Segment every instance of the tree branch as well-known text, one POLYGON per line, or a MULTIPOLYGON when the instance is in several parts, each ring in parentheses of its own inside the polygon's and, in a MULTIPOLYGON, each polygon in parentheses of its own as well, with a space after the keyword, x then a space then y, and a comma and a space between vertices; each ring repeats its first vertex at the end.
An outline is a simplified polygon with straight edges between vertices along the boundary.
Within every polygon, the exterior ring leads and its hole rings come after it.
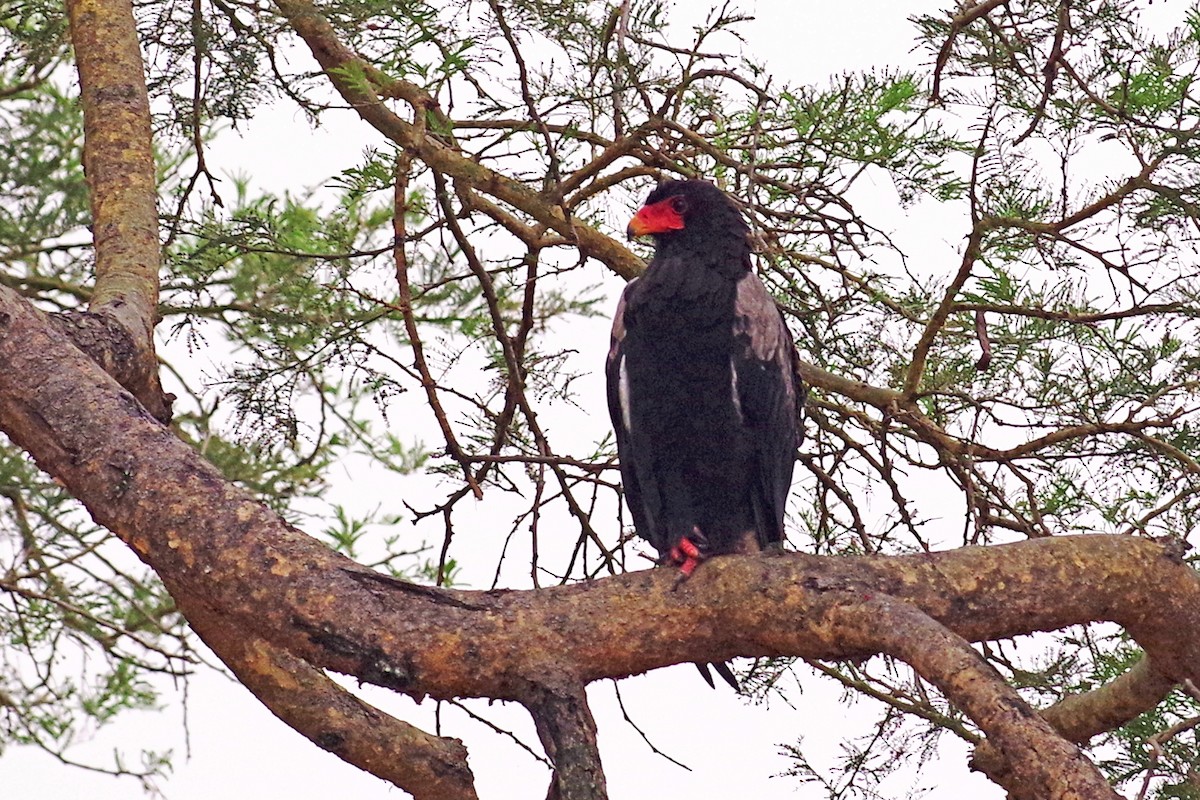
POLYGON ((941 689, 948 699, 977 723, 1009 767, 1005 787, 1014 797, 1044 800, 1099 800, 1105 798, 1119 799, 1097 768, 1076 747, 1059 736, 1047 721, 1038 716, 1012 687, 962 638, 917 608, 885 595, 871 595, 859 602, 836 608, 831 616, 846 644, 869 650, 881 650, 910 664, 921 676, 941 689))
POLYGON ((127 360, 133 371, 127 373, 126 384, 159 421, 169 421, 171 397, 164 396, 159 382, 152 337, 157 315, 158 272, 161 261, 158 233, 157 193, 151 135, 149 103, 137 32, 130 0, 68 0, 67 9, 79 76, 84 122, 83 162, 89 187, 96 258, 96 281, 89 308, 94 313, 113 318, 123 328, 130 340, 105 343, 107 347, 119 354, 111 360, 127 360), (121 352, 132 347, 131 357, 121 352))
MULTIPOLYGON (((1119 728, 1143 713, 1152 709, 1168 695, 1176 683, 1156 670, 1148 657, 1144 657, 1128 671, 1109 683, 1085 693, 1068 696, 1041 711, 1041 716, 1067 740, 1084 745, 1093 737, 1119 728)), ((1001 785, 1007 785, 1012 779, 1009 766, 989 742, 984 742, 976 750, 971 761, 972 768, 984 773, 992 780, 1001 785)))
POLYGON ((305 42, 337 90, 364 120, 397 145, 433 169, 516 208, 575 244, 585 256, 595 258, 626 279, 636 277, 644 268, 644 263, 620 242, 586 225, 576 225, 565 217, 559 202, 478 163, 423 129, 402 119, 384 105, 370 84, 361 77, 370 74, 369 66, 341 42, 326 18, 307 0, 277 0, 276 5, 305 42))
POLYGON ((180 604, 194 630, 239 679, 276 717, 324 750, 409 792, 417 800, 477 800, 473 775, 467 763, 467 751, 459 740, 434 736, 382 712, 349 693, 305 661, 229 624, 195 598, 180 596, 180 604))
MULTIPOLYGON (((295 530, 230 482, 161 425, 14 291, 0 290, 0 428, 152 566, 175 597, 199 596, 225 620, 318 667, 416 696, 527 699, 529 685, 554 679, 586 682, 638 673, 674 663, 722 660, 738 655, 791 655, 827 659, 862 657, 880 649, 847 633, 854 607, 882 594, 915 607, 967 641, 997 639, 1105 619, 1122 624, 1171 682, 1200 681, 1200 577, 1184 563, 1179 545, 1121 536, 1053 537, 1009 545, 898 557, 817 557, 799 553, 715 558, 677 590, 670 570, 652 570, 535 591, 490 592, 445 590, 407 584, 370 571, 295 530)), ((919 660, 922 654, 900 650, 901 657, 919 660)))
POLYGON ((398 304, 413 355, 413 365, 420 377, 420 382, 426 394, 427 402, 445 438, 447 454, 458 463, 463 471, 464 479, 477 499, 482 499, 483 493, 473 474, 438 396, 436 382, 432 376, 425 358, 423 344, 413 308, 411 284, 409 278, 409 263, 406 251, 408 202, 407 193, 411 159, 405 152, 397 158, 395 173, 393 215, 394 246, 393 257, 398 287, 398 304))
POLYGON ((606 783, 600 760, 597 742, 597 729, 588 704, 584 684, 578 681, 566 680, 536 685, 531 688, 523 702, 532 714, 542 744, 554 765, 553 782, 547 796, 549 800, 603 800, 607 799, 606 783))
POLYGON ((937 103, 942 102, 941 91, 941 79, 943 71, 952 53, 955 40, 960 33, 972 23, 978 19, 987 15, 998 6, 1006 4, 1009 0, 980 0, 964 5, 959 13, 952 16, 950 29, 940 49, 936 59, 931 92, 931 101, 937 103))

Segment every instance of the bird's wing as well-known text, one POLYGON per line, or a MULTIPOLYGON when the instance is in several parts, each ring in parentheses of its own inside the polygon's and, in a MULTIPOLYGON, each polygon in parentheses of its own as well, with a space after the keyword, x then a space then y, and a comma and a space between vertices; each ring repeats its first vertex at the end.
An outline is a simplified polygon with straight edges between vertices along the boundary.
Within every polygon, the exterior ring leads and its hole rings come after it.
POLYGON ((793 471, 799 431, 798 410, 802 401, 803 388, 795 372, 795 346, 778 307, 756 275, 748 272, 738 283, 735 304, 734 334, 735 340, 732 357, 734 396, 742 422, 753 443, 756 477, 751 493, 760 547, 784 541, 783 517, 793 471))
POLYGON ((639 279, 635 279, 628 284, 621 297, 614 317, 606 368, 607 392, 608 407, 615 434, 624 496, 631 513, 637 533, 661 551, 660 542, 656 541, 651 510, 647 507, 637 468, 637 455, 634 443, 636 433, 633 429, 630 404, 630 392, 623 348, 625 337, 625 314, 628 302, 639 279))

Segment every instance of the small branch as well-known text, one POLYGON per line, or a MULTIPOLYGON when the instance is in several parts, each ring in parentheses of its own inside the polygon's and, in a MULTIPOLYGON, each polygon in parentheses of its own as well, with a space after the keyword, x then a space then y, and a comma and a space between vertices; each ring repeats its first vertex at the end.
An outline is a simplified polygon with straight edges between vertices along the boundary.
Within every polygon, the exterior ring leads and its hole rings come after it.
MULTIPOLYGON (((547 458, 553 455, 551 447, 538 421, 536 412, 528 398, 524 379, 526 370, 520 360, 513 338, 507 332, 499 298, 493 281, 455 215, 443 177, 435 174, 436 195, 446 223, 470 269, 477 278, 488 307, 496 340, 501 346, 508 375, 508 395, 521 411, 535 440, 540 455, 547 458)), ((571 491, 567 477, 560 466, 548 459, 547 463, 560 485, 564 497, 572 514, 578 521, 585 535, 593 541, 601 553, 610 571, 616 573, 613 556, 592 526, 590 517, 579 504, 571 491)))
MULTIPOLYGON (((1149 737, 1148 744, 1151 752, 1143 783, 1136 800, 1142 800, 1146 797, 1155 773, 1156 768, 1162 756, 1162 744, 1180 734, 1200 726, 1200 716, 1195 716, 1182 720, 1169 728, 1149 737)), ((1195 696, 1195 692, 1191 691, 1191 695, 1195 696)))
POLYGON ((607 800, 606 783, 600 759, 596 736, 596 726, 587 701, 585 687, 582 682, 564 681, 559 683, 531 687, 527 698, 522 701, 531 713, 544 748, 555 768, 547 800, 607 800))
POLYGON ((553 766, 549 760, 537 752, 511 731, 501 727, 473 711, 461 702, 451 699, 444 702, 460 711, 474 721, 507 738, 520 748, 525 751, 535 760, 550 768, 553 766))
POLYGON ((976 224, 968 237, 959 269, 946 289, 939 305, 928 321, 914 349, 912 360, 905 376, 903 391, 904 397, 911 398, 917 393, 924 371, 927 359, 935 339, 946 323, 955 304, 955 299, 970 276, 974 265, 981 255, 981 245, 985 229, 984 225, 976 224))
POLYGON ((551 133, 537 107, 529 81, 528 71, 516 37, 506 19, 501 3, 496 0, 487 0, 502 34, 508 44, 517 67, 521 95, 531 119, 536 125, 542 135, 543 143, 546 149, 547 171, 543 183, 543 192, 554 197, 562 209, 565 218, 570 219, 569 210, 562 202, 565 193, 561 187, 562 179, 559 159, 551 133))
POLYGON ((414 365, 419 374, 429 407, 433 412, 446 443, 447 454, 459 464, 463 471, 466 482, 477 499, 482 499, 483 493, 454 434, 453 429, 437 395, 436 383, 429 370, 424 354, 424 349, 413 310, 411 285, 408 276, 408 262, 405 250, 408 176, 412 158, 403 152, 398 158, 395 173, 394 206, 393 216, 395 273, 399 287, 399 305, 414 358, 414 365))
POLYGON ((1190 318, 1200 316, 1200 309, 1178 302, 1137 305, 1127 308, 1109 312, 1080 312, 990 303, 963 302, 955 304, 953 311, 958 312, 992 313, 1004 316, 1011 316, 1050 320, 1084 325, 1143 316, 1160 315, 1177 315, 1190 318))
POLYGON ((642 728, 635 723, 625 707, 620 690, 620 683, 613 679, 613 687, 619 708, 625 721, 632 727, 653 753, 689 772, 693 771, 690 767, 674 758, 661 750, 652 742, 642 728))
POLYGON ((1043 67, 1044 84, 1041 97, 1032 115, 1032 119, 1026 130, 1014 140, 1014 145, 1019 145, 1035 132, 1044 116, 1050 98, 1053 92, 1054 83, 1064 54, 1063 45, 1065 34, 1070 25, 1070 8, 1068 0, 1061 0, 1059 7, 1057 24, 1053 42, 1046 63, 1043 67))
POLYGON ((973 22, 989 13, 997 7, 1006 4, 1009 0, 987 0, 968 5, 952 17, 950 30, 938 53, 933 74, 931 97, 932 102, 941 102, 941 81, 942 73, 953 51, 953 45, 959 34, 973 22))
MULTIPOLYGON (((403 120, 386 106, 372 87, 353 76, 374 74, 369 65, 342 42, 329 22, 309 0, 276 0, 276 5, 305 43, 340 94, 366 122, 413 157, 421 160, 433 170, 512 206, 559 234, 579 248, 583 255, 599 260, 615 273, 627 279, 635 278, 644 268, 644 263, 620 242, 588 225, 576 225, 564 215, 561 206, 518 181, 501 174, 469 158, 439 135, 429 135, 419 126, 403 120)), ((420 95, 425 91, 404 82, 391 80, 387 86, 395 92, 420 95)), ((452 124, 446 121, 446 132, 452 131, 452 124)))
POLYGON ((870 680, 853 676, 815 660, 805 658, 805 663, 818 672, 842 684, 845 688, 866 695, 903 713, 919 717, 951 732, 970 744, 977 745, 984 741, 982 737, 959 719, 940 712, 926 701, 918 701, 908 696, 904 692, 893 686, 880 689, 870 680))

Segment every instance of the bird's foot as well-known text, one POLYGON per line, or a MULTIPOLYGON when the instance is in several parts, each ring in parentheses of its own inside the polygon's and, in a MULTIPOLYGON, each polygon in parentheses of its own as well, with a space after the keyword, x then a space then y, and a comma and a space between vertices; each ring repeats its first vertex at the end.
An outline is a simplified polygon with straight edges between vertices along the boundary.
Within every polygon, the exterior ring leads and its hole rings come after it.
POLYGON ((703 560, 707 558, 703 548, 707 543, 707 539, 698 527, 694 526, 691 537, 685 536, 668 553, 666 562, 679 568, 680 575, 676 583, 677 586, 688 579, 703 560))

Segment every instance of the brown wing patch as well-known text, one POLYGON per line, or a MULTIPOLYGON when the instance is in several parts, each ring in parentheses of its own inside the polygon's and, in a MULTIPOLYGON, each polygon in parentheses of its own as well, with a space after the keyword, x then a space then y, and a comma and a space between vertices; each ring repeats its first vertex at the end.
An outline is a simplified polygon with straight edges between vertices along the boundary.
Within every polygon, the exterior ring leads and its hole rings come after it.
POLYGON ((790 336, 780 317, 776 304, 756 274, 748 273, 738 281, 735 308, 734 334, 747 341, 749 353, 759 360, 767 362, 774 361, 786 366, 790 360, 791 346, 790 336))
POLYGON ((639 280, 635 278, 626 287, 622 293, 613 319, 608 357, 610 363, 616 359, 620 346, 625 338, 626 332, 624 317, 628 297, 633 286, 639 280))

